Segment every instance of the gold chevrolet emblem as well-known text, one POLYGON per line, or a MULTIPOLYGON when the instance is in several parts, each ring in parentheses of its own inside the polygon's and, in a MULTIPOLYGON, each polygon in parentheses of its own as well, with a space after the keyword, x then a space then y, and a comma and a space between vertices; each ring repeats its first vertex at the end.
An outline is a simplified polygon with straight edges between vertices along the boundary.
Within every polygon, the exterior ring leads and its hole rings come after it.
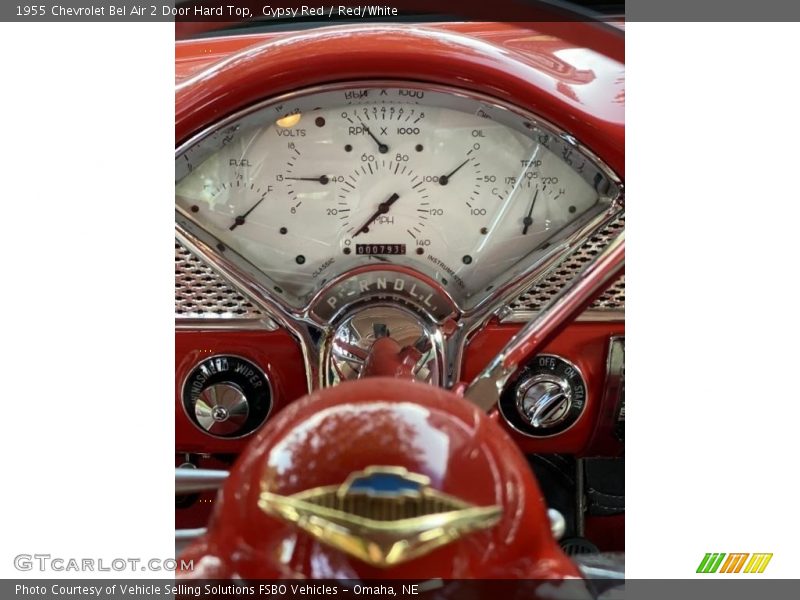
POLYGON ((389 567, 426 554, 471 532, 491 527, 499 520, 502 510, 500 506, 476 506, 431 488, 429 477, 412 473, 401 467, 374 466, 351 474, 343 484, 314 488, 288 496, 270 493, 264 481, 258 503, 262 510, 295 525, 322 542, 374 566, 389 567))

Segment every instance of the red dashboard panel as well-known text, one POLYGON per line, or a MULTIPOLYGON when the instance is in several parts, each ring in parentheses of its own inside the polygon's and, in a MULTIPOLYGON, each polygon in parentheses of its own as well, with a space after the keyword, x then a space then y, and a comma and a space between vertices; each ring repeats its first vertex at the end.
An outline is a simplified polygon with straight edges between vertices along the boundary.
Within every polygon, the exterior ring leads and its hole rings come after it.
MULTIPOLYGON (((219 332, 207 331, 177 331, 176 336, 176 447, 179 452, 232 454, 240 452, 249 440, 250 436, 239 439, 222 439, 209 436, 194 426, 183 411, 181 400, 182 383, 193 367, 204 359, 217 354, 229 354, 247 358, 261 367, 270 379, 273 390, 273 415, 288 404, 304 395, 307 389, 302 357, 298 346, 290 335, 282 331, 264 332, 243 330, 219 332)), ((593 323, 581 322, 574 324, 546 348, 546 352, 560 355, 578 366, 586 379, 588 398, 585 411, 577 423, 562 434, 546 438, 530 438, 505 427, 524 452, 584 454, 595 450, 589 446, 599 420, 599 408, 604 389, 609 338, 614 335, 624 335, 624 323, 593 323)), ((469 345, 461 380, 468 381, 493 357, 521 326, 517 325, 491 325, 475 336, 469 345)), ((609 448, 609 440, 601 440, 603 449, 609 448)), ((618 451, 622 449, 611 444, 618 451)))
MULTIPOLYGON (((517 432, 507 425, 502 417, 496 413, 497 419, 502 423, 525 453, 550 453, 589 454, 597 450, 608 451, 609 445, 616 453, 622 450, 613 440, 598 440, 597 449, 590 446, 596 428, 600 421, 600 402, 605 389, 606 365, 610 336, 624 335, 624 322, 579 322, 571 325, 556 339, 545 348, 544 353, 559 355, 578 366, 584 377, 587 387, 587 401, 583 414, 572 427, 560 434, 544 438, 531 438, 517 432)), ((462 374, 462 381, 471 381, 478 373, 502 348, 519 329, 519 325, 490 325, 476 335, 469 345, 462 374)))

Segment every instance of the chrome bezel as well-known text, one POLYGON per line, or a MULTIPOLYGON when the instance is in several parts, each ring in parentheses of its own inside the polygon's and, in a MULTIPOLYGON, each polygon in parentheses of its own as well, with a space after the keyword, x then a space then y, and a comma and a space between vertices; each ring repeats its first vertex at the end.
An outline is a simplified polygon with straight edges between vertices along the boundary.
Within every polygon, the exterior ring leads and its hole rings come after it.
POLYGON ((620 396, 625 353, 624 349, 625 343, 625 335, 614 335, 609 338, 606 365, 606 372, 604 388, 604 399, 610 402, 614 407, 614 421, 616 423, 620 405, 620 396))
POLYGON ((391 300, 400 306, 410 307, 415 311, 421 314, 432 323, 436 324, 441 323, 458 314, 458 306, 448 292, 439 283, 420 273, 408 267, 400 266, 369 265, 352 269, 333 278, 324 285, 309 301, 305 309, 310 318, 316 323, 324 326, 338 320, 344 314, 350 311, 353 307, 371 300, 396 296, 391 300), (360 275, 369 274, 377 274, 382 272, 387 273, 393 273, 396 278, 403 275, 431 288, 440 298, 446 311, 437 316, 426 306, 407 297, 402 298, 390 291, 382 294, 375 290, 368 293, 360 294, 351 301, 335 309, 327 319, 323 319, 319 314, 319 307, 328 293, 360 275))
POLYGON ((252 359, 240 355, 228 353, 220 353, 205 357, 194 363, 183 378, 180 388, 180 397, 179 399, 184 415, 191 424, 202 433, 210 437, 221 440, 239 440, 257 433, 260 429, 268 420, 272 413, 275 402, 274 389, 270 378, 263 368, 252 359), (222 357, 229 358, 234 358, 248 362, 265 378, 269 392, 270 406, 260 425, 251 431, 247 433, 237 436, 221 436, 212 434, 205 430, 192 419, 187 410, 184 400, 184 395, 185 387, 190 376, 199 365, 209 360, 222 357))
POLYGON ((604 407, 613 407, 612 416, 612 428, 616 429, 620 424, 624 424, 624 398, 622 398, 622 387, 624 383, 625 347, 625 335, 615 335, 609 339, 603 402, 604 407))
MULTIPOLYGON (((594 310, 589 308, 575 320, 583 322, 600 322, 619 323, 625 321, 625 311, 618 311, 594 310)), ((500 321, 503 323, 526 323, 537 316, 539 311, 515 311, 511 312, 500 321)))
MULTIPOLYGON (((458 327, 445 341, 444 385, 449 388, 460 379, 464 352, 468 340, 493 318, 507 316, 507 305, 528 289, 553 266, 563 261, 592 235, 612 221, 624 208, 624 187, 618 176, 595 154, 567 132, 528 110, 487 95, 449 86, 399 80, 372 80, 343 82, 307 88, 261 101, 228 116, 190 137, 176 148, 176 161, 188 151, 209 137, 231 125, 252 117, 271 107, 309 96, 348 89, 403 88, 447 95, 465 102, 477 103, 485 116, 531 137, 536 130, 551 137, 547 140, 573 150, 587 160, 607 184, 609 196, 600 192, 597 206, 559 232, 560 238, 551 242, 532 264, 520 266, 530 257, 540 251, 535 249, 525 255, 504 273, 507 278, 504 282, 492 281, 492 291, 470 306, 456 303, 458 327), (493 118, 502 114, 506 119, 493 118)), ((176 238, 210 264, 236 287, 246 294, 279 325, 291 332, 300 342, 306 368, 309 392, 323 385, 324 376, 320 368, 322 363, 317 339, 330 337, 331 323, 319 323, 310 313, 311 302, 333 283, 328 282, 312 294, 305 304, 294 305, 273 290, 278 286, 269 276, 233 250, 217 251, 214 247, 221 242, 206 230, 186 211, 176 206, 176 238)), ((339 281, 348 274, 342 273, 333 278, 339 281)))
POLYGON ((278 329, 277 325, 268 317, 260 319, 245 319, 223 318, 205 317, 207 318, 197 318, 175 319, 175 331, 266 331, 270 332, 278 329))
MULTIPOLYGON (((587 383, 582 371, 576 364, 560 355, 549 353, 542 353, 531 357, 530 362, 541 357, 547 357, 554 358, 563 362, 568 366, 575 370, 583 385, 585 392, 585 398, 583 407, 574 422, 564 429, 554 433, 548 434, 534 434, 518 428, 503 410, 502 403, 498 403, 498 411, 507 425, 516 432, 532 439, 545 439, 552 438, 563 435, 572 429, 584 418, 590 401, 590 395, 587 383)), ((519 381, 514 384, 514 395, 516 403, 517 392, 520 387, 524 386, 530 381, 535 380, 538 374, 523 381, 519 381)), ((570 402, 574 400, 572 393, 570 393, 570 402)))
POLYGON ((331 386, 327 372, 332 355, 332 346, 334 338, 340 327, 363 310, 384 307, 406 313, 417 321, 420 327, 433 345, 437 371, 438 380, 429 382, 433 385, 441 385, 445 376, 444 343, 441 328, 437 326, 436 322, 401 304, 392 302, 370 302, 368 300, 349 307, 348 311, 340 315, 332 322, 330 331, 320 342, 320 371, 324 379, 323 386, 331 386))

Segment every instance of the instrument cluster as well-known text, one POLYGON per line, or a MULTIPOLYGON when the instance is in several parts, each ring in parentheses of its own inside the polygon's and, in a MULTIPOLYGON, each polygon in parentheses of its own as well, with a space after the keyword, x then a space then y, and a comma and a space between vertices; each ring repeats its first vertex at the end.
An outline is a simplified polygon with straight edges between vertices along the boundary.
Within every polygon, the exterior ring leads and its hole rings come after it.
POLYGON ((297 309, 305 306, 330 282, 362 265, 404 267, 432 279, 461 309, 470 310, 545 256, 554 239, 580 227, 606 209, 620 193, 613 174, 569 136, 523 112, 490 99, 453 90, 376 83, 317 89, 270 101, 231 118, 210 131, 203 132, 181 148, 176 159, 176 204, 179 224, 191 232, 210 235, 214 249, 252 267, 268 292, 284 305, 297 309))

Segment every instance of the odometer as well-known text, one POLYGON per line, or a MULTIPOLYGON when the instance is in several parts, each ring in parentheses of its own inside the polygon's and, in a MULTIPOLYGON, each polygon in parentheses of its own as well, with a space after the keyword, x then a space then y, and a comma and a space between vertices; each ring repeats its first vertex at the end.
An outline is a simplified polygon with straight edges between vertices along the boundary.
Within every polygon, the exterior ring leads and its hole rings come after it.
POLYGON ((406 255, 406 244, 356 244, 356 254, 361 255, 406 255))

